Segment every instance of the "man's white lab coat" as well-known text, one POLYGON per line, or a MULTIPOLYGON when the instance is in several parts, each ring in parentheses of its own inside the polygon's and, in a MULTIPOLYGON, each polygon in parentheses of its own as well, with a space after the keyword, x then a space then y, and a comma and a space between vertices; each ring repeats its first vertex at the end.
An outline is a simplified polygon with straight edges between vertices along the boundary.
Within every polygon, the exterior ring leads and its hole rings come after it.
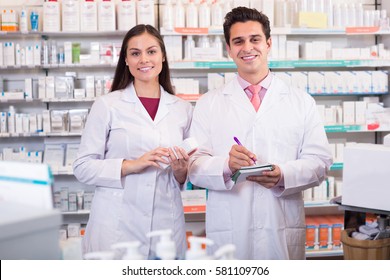
POLYGON ((215 242, 215 246, 207 246, 211 253, 228 242, 237 246, 236 257, 240 259, 305 259, 305 216, 302 190, 319 185, 324 179, 328 168, 332 162, 332 156, 329 150, 328 141, 313 98, 305 92, 290 88, 281 80, 274 76, 257 114, 236 78, 220 89, 208 93, 198 101, 194 113, 190 136, 197 138, 201 147, 191 160, 189 172, 190 180, 193 184, 209 190, 206 211, 206 236, 215 242), (256 183, 248 181, 235 185, 230 179, 226 184, 223 177, 223 168, 234 140, 235 135, 245 147, 256 154, 258 163, 270 163, 279 165, 284 175, 284 188, 274 188, 270 190, 256 183))

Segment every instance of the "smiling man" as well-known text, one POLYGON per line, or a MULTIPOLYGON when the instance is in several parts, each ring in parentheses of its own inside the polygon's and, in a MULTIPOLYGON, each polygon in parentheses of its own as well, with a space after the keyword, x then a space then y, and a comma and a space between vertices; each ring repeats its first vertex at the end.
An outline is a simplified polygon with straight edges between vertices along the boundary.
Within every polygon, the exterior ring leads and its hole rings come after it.
POLYGON ((221 246, 231 243, 236 245, 236 258, 241 259, 305 259, 305 217, 302 195, 303 190, 319 185, 324 179, 332 160, 327 138, 313 98, 308 94, 286 84, 269 71, 267 58, 272 46, 268 17, 254 9, 239 7, 234 9, 225 16, 224 33, 228 53, 237 65, 237 77, 221 88, 207 93, 197 102, 192 121, 191 134, 201 144, 196 154, 190 159, 189 176, 191 183, 209 190, 206 211, 206 235, 215 242, 215 246, 208 247, 210 254, 221 246), (251 176, 245 181, 235 184, 230 177, 241 167, 253 165, 254 160, 259 164, 272 163, 274 171, 263 172, 261 176, 251 176), (241 146, 234 143, 234 138, 240 139, 241 146))

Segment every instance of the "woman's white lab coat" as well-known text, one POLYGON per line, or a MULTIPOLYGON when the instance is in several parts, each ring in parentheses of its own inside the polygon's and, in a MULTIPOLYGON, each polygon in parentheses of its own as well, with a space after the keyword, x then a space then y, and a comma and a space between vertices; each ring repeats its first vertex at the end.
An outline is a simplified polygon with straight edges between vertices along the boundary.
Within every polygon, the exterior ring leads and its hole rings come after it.
POLYGON ((240 259, 305 259, 305 217, 302 190, 319 185, 326 175, 326 171, 331 163, 332 157, 328 147, 328 141, 313 98, 303 91, 290 88, 275 75, 257 114, 236 78, 220 89, 206 94, 196 103, 191 130, 191 136, 196 137, 201 147, 190 161, 189 178, 194 185, 209 189, 206 211, 206 233, 208 238, 213 239, 216 245, 208 247, 211 253, 222 245, 232 243, 237 246, 236 257, 240 259), (279 165, 284 175, 285 188, 274 188, 270 190, 256 183, 248 181, 235 185, 230 179, 226 184, 222 176, 224 165, 234 141, 235 135, 245 147, 256 154, 259 163, 271 163, 279 165))
POLYGON ((172 229, 178 255, 183 256, 186 248, 183 207, 180 192, 180 186, 174 177, 171 168, 165 170, 150 167, 137 174, 131 174, 121 178, 121 166, 124 159, 133 160, 158 147, 170 147, 180 144, 188 135, 193 110, 190 103, 168 93, 161 87, 161 97, 157 113, 154 122, 136 95, 133 84, 124 89, 113 92, 99 98, 92 107, 82 137, 77 160, 74 163, 74 173, 78 180, 88 185, 96 185, 95 193, 83 243, 84 252, 109 250, 111 245, 117 242, 141 240, 140 252, 147 258, 152 256, 155 246, 155 237, 152 241, 144 235, 151 231, 165 229, 172 229))

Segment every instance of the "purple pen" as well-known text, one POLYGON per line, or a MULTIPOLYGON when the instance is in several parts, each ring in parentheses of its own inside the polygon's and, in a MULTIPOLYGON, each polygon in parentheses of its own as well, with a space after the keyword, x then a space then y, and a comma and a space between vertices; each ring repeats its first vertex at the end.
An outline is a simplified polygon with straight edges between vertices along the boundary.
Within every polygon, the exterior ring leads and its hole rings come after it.
POLYGON ((234 136, 233 138, 236 143, 241 146, 243 146, 240 141, 239 141, 237 137, 234 136))
MULTIPOLYGON (((236 143, 241 146, 243 146, 240 141, 239 141, 237 137, 234 136, 233 138, 236 143)), ((252 157, 252 159, 254 163, 255 165, 256 163, 256 162, 252 157)))

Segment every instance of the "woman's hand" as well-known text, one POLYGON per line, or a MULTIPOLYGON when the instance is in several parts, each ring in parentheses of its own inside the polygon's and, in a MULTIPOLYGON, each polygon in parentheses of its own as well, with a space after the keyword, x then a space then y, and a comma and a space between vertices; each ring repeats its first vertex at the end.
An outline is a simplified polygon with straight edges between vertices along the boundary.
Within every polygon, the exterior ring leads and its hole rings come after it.
POLYGON ((159 168, 161 168, 158 162, 169 164, 168 160, 167 160, 162 157, 166 157, 168 158, 170 153, 168 148, 164 148, 160 147, 146 153, 137 159, 135 160, 124 160, 122 164, 121 175, 121 176, 125 176, 129 174, 135 173, 139 173, 146 168, 152 166, 159 168))
POLYGON ((170 150, 168 158, 175 178, 181 185, 185 182, 187 175, 187 170, 189 158, 189 156, 185 151, 183 148, 175 146, 175 147, 168 149, 170 150))

